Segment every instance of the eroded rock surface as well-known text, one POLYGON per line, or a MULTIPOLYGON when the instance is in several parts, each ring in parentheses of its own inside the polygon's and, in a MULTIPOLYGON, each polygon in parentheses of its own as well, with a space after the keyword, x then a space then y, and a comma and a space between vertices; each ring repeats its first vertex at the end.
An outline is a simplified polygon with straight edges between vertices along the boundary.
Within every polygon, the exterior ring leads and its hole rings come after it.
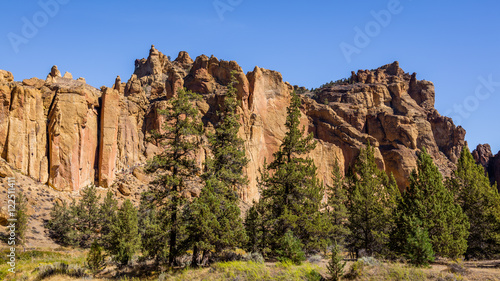
MULTIPOLYGON (((417 153, 424 147, 428 150, 444 175, 450 174, 464 144, 465 129, 455 126, 450 118, 441 116, 434 108, 435 91, 432 82, 417 79, 415 74, 404 73, 397 62, 372 70, 362 70, 351 74, 350 78, 311 92, 283 81, 281 73, 257 67, 246 74, 236 62, 201 55, 194 60, 185 52, 181 52, 174 61, 152 46, 148 58, 136 60, 134 73, 126 83, 117 77, 112 88, 103 87, 99 90, 86 84, 84 79, 73 80, 70 74, 64 75, 54 66, 45 80, 34 78, 15 83, 12 76, 8 71, 0 71, 0 154, 10 167, 58 190, 76 191, 89 184, 115 189, 127 196, 135 194, 131 187, 136 181, 144 185, 151 177, 144 175, 138 168, 163 149, 149 138, 151 130, 162 130, 163 118, 156 110, 166 108, 166 102, 183 87, 203 95, 203 100, 196 103, 201 113, 201 120, 209 132, 218 121, 216 115, 233 71, 238 82, 236 86, 242 126, 239 133, 245 141, 245 150, 250 161, 246 171, 250 185, 239 194, 246 203, 259 198, 257 183, 258 171, 265 159, 270 163, 274 152, 278 149, 285 134, 286 109, 294 89, 301 90, 301 122, 307 133, 313 133, 317 143, 316 148, 308 154, 317 164, 319 178, 329 185, 333 165, 337 160, 343 170, 352 165, 362 147, 370 142, 375 149, 377 165, 388 173, 393 173, 401 189, 407 187, 409 174, 416 166, 417 153)), ((200 168, 210 152, 204 138, 204 145, 195 156, 200 168)), ((185 191, 187 197, 198 196, 201 184, 194 180, 191 188, 185 191)), ((485 161, 493 156, 484 156, 481 161, 485 161)))

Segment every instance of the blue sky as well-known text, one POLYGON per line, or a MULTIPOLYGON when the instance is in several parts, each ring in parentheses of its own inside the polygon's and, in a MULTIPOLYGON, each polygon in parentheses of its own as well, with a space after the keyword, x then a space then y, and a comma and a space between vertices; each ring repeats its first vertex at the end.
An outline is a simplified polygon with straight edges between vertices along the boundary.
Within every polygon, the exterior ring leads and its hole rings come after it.
POLYGON ((151 44, 174 59, 181 50, 188 51, 193 58, 201 54, 214 55, 220 59, 237 61, 245 71, 251 71, 255 65, 279 71, 287 82, 312 88, 329 81, 349 76, 351 70, 370 69, 398 60, 405 71, 417 73, 417 78, 434 82, 436 89, 436 107, 440 113, 450 116, 467 130, 467 139, 472 149, 479 143, 490 143, 495 154, 500 148, 500 72, 499 44, 500 40, 500 1, 414 1, 408 0, 358 1, 265 1, 255 0, 113 1, 41 0, 37 1, 3 1, 0 22, 0 69, 11 71, 17 80, 33 77, 45 78, 52 65, 58 65, 61 72, 70 71, 75 78, 82 76, 93 86, 111 85, 117 74, 127 81, 133 71, 135 59, 147 56, 151 44), (341 48, 341 44, 357 48, 355 53, 346 57, 341 48), (361 30, 369 41, 356 40, 357 30, 361 30), (374 14, 389 15, 378 22, 374 14), (33 24, 36 30, 25 27, 33 24))

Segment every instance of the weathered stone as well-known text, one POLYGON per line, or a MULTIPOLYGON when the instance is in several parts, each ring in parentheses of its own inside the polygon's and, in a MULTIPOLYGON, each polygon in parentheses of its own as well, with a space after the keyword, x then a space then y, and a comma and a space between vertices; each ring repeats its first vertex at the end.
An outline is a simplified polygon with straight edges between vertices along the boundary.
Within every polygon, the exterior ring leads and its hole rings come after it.
POLYGON ((131 193, 131 192, 129 188, 125 183, 121 182, 118 185, 118 190, 121 194, 125 196, 129 196, 131 193))
POLYGON ((100 129, 99 162, 99 185, 106 188, 110 187, 115 179, 116 167, 116 162, 118 150, 117 135, 118 137, 118 123, 121 110, 120 105, 120 95, 118 91, 110 88, 105 88, 105 89, 102 95, 102 102, 100 118, 100 129))
POLYGON ((75 191, 94 182, 96 157, 97 153, 98 117, 98 97, 95 92, 89 91, 83 86, 76 88, 62 88, 58 90, 48 117, 49 121, 48 125, 49 139, 50 168, 49 183, 55 189, 67 191, 75 191))
POLYGON ((0 160, 0 178, 11 177, 15 176, 14 175, 14 173, 5 160, 1 159, 0 160))

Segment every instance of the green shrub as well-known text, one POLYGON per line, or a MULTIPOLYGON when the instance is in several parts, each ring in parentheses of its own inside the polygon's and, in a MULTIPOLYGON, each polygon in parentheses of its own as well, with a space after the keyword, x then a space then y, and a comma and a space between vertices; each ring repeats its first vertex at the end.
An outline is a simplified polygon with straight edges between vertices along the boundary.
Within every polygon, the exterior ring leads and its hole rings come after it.
POLYGON ((278 260, 283 262, 289 260, 295 264, 300 265, 305 259, 305 255, 302 249, 302 244, 299 239, 294 236, 292 231, 288 230, 284 236, 279 239, 278 243, 279 247, 276 252, 278 256, 278 260))
POLYGON ((97 241, 94 241, 91 246, 91 248, 88 254, 86 262, 86 266, 90 269, 94 276, 99 272, 103 270, 106 267, 105 256, 102 252, 102 248, 98 245, 97 241))
POLYGON ((355 279, 361 277, 363 274, 365 264, 363 261, 359 260, 352 264, 349 271, 346 275, 347 278, 350 279, 355 279))

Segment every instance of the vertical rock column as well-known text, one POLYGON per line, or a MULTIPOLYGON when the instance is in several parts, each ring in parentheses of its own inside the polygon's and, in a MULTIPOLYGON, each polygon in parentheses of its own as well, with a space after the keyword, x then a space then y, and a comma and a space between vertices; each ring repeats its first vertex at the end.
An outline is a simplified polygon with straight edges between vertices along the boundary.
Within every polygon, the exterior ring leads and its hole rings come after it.
POLYGON ((118 91, 107 87, 102 94, 102 102, 101 113, 100 128, 99 173, 99 185, 106 188, 111 186, 115 178, 115 169, 118 150, 117 135, 118 137, 118 123, 121 109, 120 106, 120 95, 118 91))
POLYGON ((46 150, 47 146, 46 139, 46 131, 42 95, 37 89, 26 87, 16 86, 12 91, 12 102, 10 107, 7 145, 6 154, 6 159, 10 164, 23 173, 45 183, 47 180, 47 163, 46 150))
POLYGON ((50 166, 49 185, 58 190, 69 191, 75 191, 94 182, 94 177, 95 173, 94 166, 97 156, 98 116, 97 112, 98 102, 98 96, 94 93, 82 87, 77 87, 73 88, 62 88, 58 90, 52 107, 49 114, 49 144, 50 166))

